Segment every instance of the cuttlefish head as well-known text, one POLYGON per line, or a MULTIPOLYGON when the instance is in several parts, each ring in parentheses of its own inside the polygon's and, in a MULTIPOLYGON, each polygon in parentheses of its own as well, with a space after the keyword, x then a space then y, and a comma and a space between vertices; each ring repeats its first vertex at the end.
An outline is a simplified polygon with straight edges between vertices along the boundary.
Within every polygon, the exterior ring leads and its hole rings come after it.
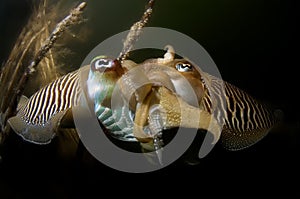
POLYGON ((98 105, 109 106, 111 98, 112 93, 117 81, 118 81, 121 76, 125 73, 124 68, 122 67, 120 62, 116 59, 111 58, 104 56, 97 56, 92 60, 90 64, 90 68, 88 77, 87 84, 89 99, 91 99, 95 104, 96 107, 98 105))
POLYGON ((129 105, 135 112, 133 133, 137 140, 143 143, 155 144, 156 137, 164 130, 179 127, 191 128, 208 130, 214 137, 213 143, 217 142, 220 136, 221 128, 218 122, 213 115, 202 107, 202 101, 205 95, 208 91, 203 81, 204 77, 202 77, 201 72, 194 64, 186 59, 175 59, 175 54, 173 48, 168 45, 168 49, 163 58, 149 59, 139 64, 134 64, 129 60, 125 60, 122 65, 127 71, 118 82, 119 86, 124 98, 127 100, 129 105), (145 131, 145 129, 150 129, 150 133, 145 131))

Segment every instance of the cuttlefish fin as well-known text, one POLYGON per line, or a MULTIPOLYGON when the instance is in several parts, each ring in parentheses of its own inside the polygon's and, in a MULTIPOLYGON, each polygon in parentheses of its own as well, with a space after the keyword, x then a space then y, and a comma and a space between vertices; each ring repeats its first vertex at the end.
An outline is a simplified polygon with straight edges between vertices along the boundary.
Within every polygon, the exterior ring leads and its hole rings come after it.
POLYGON ((57 129, 61 124, 62 119, 68 111, 66 110, 56 114, 48 121, 42 124, 32 124, 25 121, 22 116, 18 114, 15 116, 8 119, 8 122, 13 130, 25 140, 25 141, 30 142, 36 144, 49 144, 54 137, 55 137, 57 130, 57 129))
POLYGON ((225 127, 222 132, 221 138, 221 142, 224 148, 234 151, 243 149, 252 146, 266 136, 271 129, 258 129, 246 131, 241 132, 233 129, 227 128, 225 127))
MULTIPOLYGON (((28 103, 28 99, 29 100, 26 96, 22 95, 19 100, 19 102, 17 106, 17 112, 28 103)), ((7 112, 2 113, 1 111, 0 113, 0 126, 4 126, 3 124, 5 123, 5 119, 7 114, 7 112)))

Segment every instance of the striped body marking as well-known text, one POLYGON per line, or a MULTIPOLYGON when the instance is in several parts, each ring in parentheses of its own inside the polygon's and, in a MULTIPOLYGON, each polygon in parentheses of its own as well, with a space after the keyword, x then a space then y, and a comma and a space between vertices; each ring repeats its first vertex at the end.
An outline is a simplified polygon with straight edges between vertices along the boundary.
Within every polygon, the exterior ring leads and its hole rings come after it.
POLYGON ((20 109, 18 113, 25 122, 30 125, 46 125, 49 120, 57 114, 70 108, 78 105, 80 96, 80 87, 78 79, 78 71, 76 71, 63 76, 50 84, 46 86, 37 92, 29 99, 27 104, 20 109))

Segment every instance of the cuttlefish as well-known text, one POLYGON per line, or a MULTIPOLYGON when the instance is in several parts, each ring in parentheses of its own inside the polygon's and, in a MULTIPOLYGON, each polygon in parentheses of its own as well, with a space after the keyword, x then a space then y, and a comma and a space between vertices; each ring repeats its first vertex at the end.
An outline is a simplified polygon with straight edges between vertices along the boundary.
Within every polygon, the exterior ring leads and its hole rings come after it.
POLYGON ((267 105, 258 101, 248 94, 235 86, 219 78, 213 76, 203 71, 197 66, 187 59, 175 59, 175 53, 172 47, 168 45, 164 58, 153 59, 149 59, 140 64, 130 63, 124 63, 124 66, 131 69, 137 67, 136 71, 131 70, 121 77, 121 86, 124 87, 124 94, 128 101, 137 100, 140 104, 135 112, 134 128, 133 133, 138 140, 143 143, 153 141, 153 139, 145 133, 145 126, 149 126, 153 134, 157 134, 163 130, 176 127, 182 127, 206 130, 213 135, 213 144, 217 142, 220 138, 223 145, 226 149, 233 150, 239 150, 251 146, 263 138, 278 122, 281 118, 282 114, 280 110, 274 110, 267 105), (136 97, 130 100, 131 89, 136 89, 133 85, 135 80, 132 76, 136 78, 147 78, 148 82, 153 82, 143 86, 135 94, 141 98, 136 97), (191 94, 194 94, 196 101, 191 100, 191 94))
POLYGON ((80 106, 83 95, 87 98, 89 104, 100 123, 113 138, 129 142, 139 142, 145 149, 155 151, 163 146, 160 137, 164 130, 181 127, 205 130, 213 136, 213 145, 220 139, 225 148, 232 150, 238 150, 251 146, 263 138, 276 123, 278 119, 276 112, 259 102, 242 90, 218 78, 206 73, 186 58, 177 59, 173 48, 169 45, 163 58, 148 59, 141 63, 136 63, 131 60, 120 60, 103 56, 95 57, 90 64, 57 79, 34 94, 30 98, 22 97, 19 104, 17 114, 8 121, 13 130, 26 141, 38 144, 48 144, 57 134, 59 128, 71 127, 68 123, 72 122, 72 108, 80 106), (113 96, 118 96, 118 100, 113 96))

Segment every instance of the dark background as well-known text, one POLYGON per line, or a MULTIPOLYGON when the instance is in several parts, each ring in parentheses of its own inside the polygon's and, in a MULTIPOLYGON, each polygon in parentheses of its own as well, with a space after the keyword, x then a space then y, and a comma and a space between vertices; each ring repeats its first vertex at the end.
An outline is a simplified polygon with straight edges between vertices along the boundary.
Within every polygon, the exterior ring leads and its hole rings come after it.
MULTIPOLYGON (((252 95, 281 109, 285 115, 284 125, 274 133, 269 135, 256 145, 245 150, 234 152, 225 151, 218 144, 209 155, 202 159, 199 165, 194 166, 186 165, 179 161, 166 168, 152 173, 142 174, 129 174, 116 171, 98 163, 83 163, 78 160, 62 160, 54 155, 55 143, 48 146, 33 146, 14 139, 20 139, 12 134, 5 149, 9 155, 3 155, 3 161, 0 166, 0 198, 21 198, 32 195, 43 196, 49 195, 55 197, 67 198, 78 195, 101 195, 105 193, 117 194, 144 195, 179 194, 208 195, 282 195, 299 194, 299 189, 296 183, 299 179, 299 118, 298 75, 296 71, 299 66, 298 57, 298 37, 296 33, 296 28, 299 23, 296 14, 299 10, 297 0, 243 0, 196 1, 192 0, 158 0, 149 25, 173 29, 188 35, 197 41, 206 49, 217 65, 224 80, 228 81, 247 91, 252 95)), ((88 20, 85 26, 90 30, 82 40, 78 39, 69 45, 75 56, 71 59, 66 61, 71 67, 75 68, 80 65, 84 58, 98 43, 115 34, 128 29, 141 15, 146 1, 136 0, 125 1, 117 0, 88 2, 88 7, 86 11, 88 20)), ((1 0, 0 5, 0 63, 5 62, 16 39, 31 11, 33 1, 1 0)), ((65 4, 75 5, 69 0, 65 4)))

